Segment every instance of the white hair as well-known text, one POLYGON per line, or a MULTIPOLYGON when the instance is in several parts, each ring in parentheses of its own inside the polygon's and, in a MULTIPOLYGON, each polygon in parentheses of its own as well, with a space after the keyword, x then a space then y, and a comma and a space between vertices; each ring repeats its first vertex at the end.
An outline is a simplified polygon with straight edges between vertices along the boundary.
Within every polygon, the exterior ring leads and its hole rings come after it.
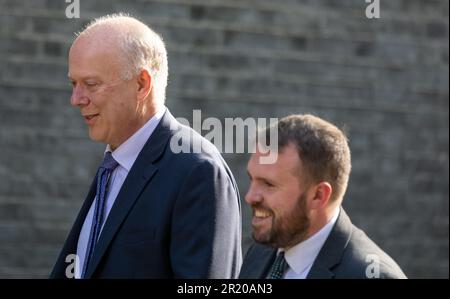
POLYGON ((137 75, 144 69, 148 71, 152 77, 153 91, 152 89, 154 100, 159 104, 164 104, 165 98, 165 94, 168 78, 168 65, 167 52, 163 41, 160 35, 155 32, 146 25, 138 20, 126 14, 120 13, 100 17, 95 19, 87 25, 83 31, 77 34, 79 37, 87 35, 99 28, 105 28, 112 34, 111 38, 116 39, 124 55, 122 58, 124 69, 121 76, 124 80, 128 80, 137 75))

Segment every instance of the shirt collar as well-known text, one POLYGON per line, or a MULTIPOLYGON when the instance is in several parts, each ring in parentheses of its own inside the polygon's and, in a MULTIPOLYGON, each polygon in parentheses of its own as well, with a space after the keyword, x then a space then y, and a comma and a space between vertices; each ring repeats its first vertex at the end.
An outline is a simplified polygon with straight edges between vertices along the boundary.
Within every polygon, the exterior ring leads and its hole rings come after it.
POLYGON ((296 245, 285 252, 285 257, 288 264, 291 269, 297 274, 301 274, 306 270, 312 265, 324 244, 337 220, 340 210, 338 206, 336 209, 332 218, 327 224, 316 233, 312 236, 306 240, 296 245))
POLYGON ((124 168, 129 172, 131 168, 145 144, 152 134, 156 127, 159 123, 167 108, 165 106, 161 109, 137 131, 129 138, 117 148, 113 152, 109 144, 108 144, 106 148, 105 153, 108 151, 112 152, 113 158, 124 168))

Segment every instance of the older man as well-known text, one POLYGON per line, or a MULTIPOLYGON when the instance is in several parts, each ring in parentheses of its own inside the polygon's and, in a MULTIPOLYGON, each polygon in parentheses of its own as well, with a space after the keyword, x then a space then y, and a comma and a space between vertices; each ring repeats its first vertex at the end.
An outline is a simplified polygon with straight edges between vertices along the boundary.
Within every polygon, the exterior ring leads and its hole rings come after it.
POLYGON ((293 115, 280 120, 278 124, 278 141, 272 143, 278 147, 276 162, 271 164, 261 163, 261 158, 268 154, 257 151, 251 158, 248 164, 248 172, 251 184, 245 199, 253 210, 253 237, 256 242, 246 253, 239 278, 292 278, 296 279, 309 278, 405 278, 404 274, 395 262, 360 230, 353 225, 341 206, 347 186, 351 167, 350 152, 345 135, 335 126, 319 118, 309 115, 293 115))
POLYGON ((69 54, 69 78, 73 87, 71 105, 79 108, 82 117, 88 126, 90 139, 107 144, 104 159, 99 168, 84 203, 53 270, 51 278, 73 277, 78 278, 232 278, 238 275, 241 262, 241 235, 239 194, 233 176, 225 162, 213 145, 189 128, 179 124, 164 105, 168 73, 168 66, 166 50, 161 38, 147 26, 136 19, 122 15, 113 15, 94 20, 74 41, 69 54), (169 141, 175 136, 188 143, 190 150, 195 143, 201 143, 203 152, 173 152, 169 141), (75 272, 70 263, 76 254, 75 272))

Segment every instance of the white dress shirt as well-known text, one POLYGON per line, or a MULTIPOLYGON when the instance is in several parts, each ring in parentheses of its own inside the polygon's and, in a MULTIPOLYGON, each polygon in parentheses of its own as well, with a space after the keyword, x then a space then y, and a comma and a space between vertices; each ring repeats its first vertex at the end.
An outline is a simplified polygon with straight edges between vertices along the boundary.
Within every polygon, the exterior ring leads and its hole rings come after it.
MULTIPOLYGON (((130 170, 147 141, 150 137, 166 111, 166 107, 164 107, 159 111, 141 128, 115 150, 113 152, 108 144, 106 148, 105 153, 109 151, 112 152, 112 156, 119 164, 115 169, 111 175, 109 183, 109 190, 105 206, 104 223, 103 221, 102 229, 106 221, 108 216, 119 192, 130 170)), ((75 278, 80 278, 84 262, 92 223, 95 204, 95 198, 85 219, 85 220, 80 233, 77 245, 77 257, 78 261, 75 264, 75 278)))
MULTIPOLYGON (((306 240, 285 251, 285 259, 289 266, 287 271, 284 276, 284 279, 305 279, 307 276, 313 264, 337 220, 340 209, 337 207, 332 218, 325 226, 312 236, 306 240)), ((284 251, 282 249, 278 251, 284 251)))

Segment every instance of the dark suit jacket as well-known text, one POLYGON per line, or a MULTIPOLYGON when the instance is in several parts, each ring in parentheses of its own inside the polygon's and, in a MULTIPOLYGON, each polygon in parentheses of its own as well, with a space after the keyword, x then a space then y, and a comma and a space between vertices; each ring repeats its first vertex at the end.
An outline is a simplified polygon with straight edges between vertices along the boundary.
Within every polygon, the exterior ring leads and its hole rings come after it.
MULTIPOLYGON (((241 251, 241 216, 239 195, 236 183, 229 168, 215 147, 191 129, 180 124, 167 110, 160 122, 140 153, 127 176, 105 223, 85 278, 237 278, 242 260, 241 251), (173 153, 170 147, 171 137, 186 142, 192 153, 173 153), (202 142, 204 152, 192 154, 194 142, 202 142)), ((66 278, 65 272, 68 265, 66 261, 67 255, 76 253, 78 238, 85 218, 95 196, 95 179, 51 274, 50 278, 66 278)))
MULTIPOLYGON (((307 278, 312 279, 345 278, 352 278, 361 279, 368 278, 366 271, 369 265, 369 273, 374 273, 370 264, 376 260, 372 258, 375 254, 379 262, 379 278, 406 278, 399 266, 383 251, 362 231, 352 224, 349 218, 341 207, 339 216, 332 230, 312 266, 307 278)), ((265 278, 276 256, 277 249, 255 243, 248 251, 244 259, 239 278, 265 278)))

